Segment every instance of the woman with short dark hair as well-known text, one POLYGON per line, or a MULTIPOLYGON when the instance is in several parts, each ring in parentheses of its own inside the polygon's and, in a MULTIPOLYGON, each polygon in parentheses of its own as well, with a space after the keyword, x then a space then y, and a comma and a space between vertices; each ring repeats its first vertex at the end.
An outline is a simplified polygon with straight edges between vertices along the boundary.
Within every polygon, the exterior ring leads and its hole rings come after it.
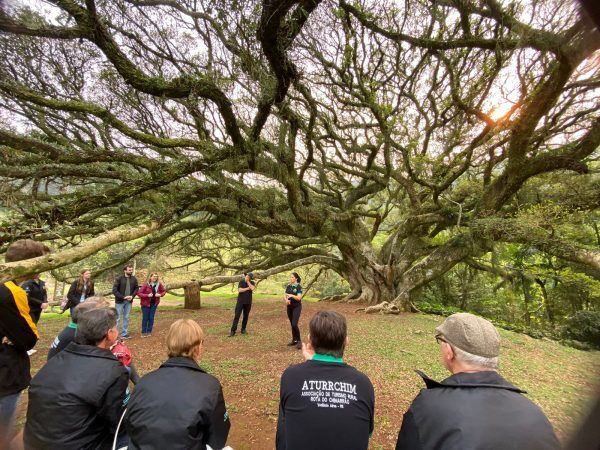
POLYGON ((284 300, 286 301, 288 318, 290 322, 292 335, 292 340, 287 346, 294 346, 298 349, 301 349, 301 344, 300 331, 298 325, 302 308, 302 287, 300 284, 301 279, 297 272, 293 272, 290 276, 290 283, 286 288, 284 296, 284 300))

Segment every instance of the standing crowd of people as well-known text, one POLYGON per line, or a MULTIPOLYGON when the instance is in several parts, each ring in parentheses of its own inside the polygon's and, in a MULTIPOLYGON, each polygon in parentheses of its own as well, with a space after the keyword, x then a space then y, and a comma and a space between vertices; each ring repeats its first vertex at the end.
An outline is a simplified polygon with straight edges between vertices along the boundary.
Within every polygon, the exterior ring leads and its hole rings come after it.
MULTIPOLYGON (((71 310, 72 322, 53 340, 46 363, 32 379, 28 352, 38 341, 37 312, 48 302, 38 276, 0 283, 0 449, 9 448, 12 425, 21 392, 29 386, 27 418, 23 434, 25 449, 108 449, 113 448, 150 449, 224 449, 231 426, 221 382, 198 366, 205 347, 205 335, 197 321, 182 318, 171 324, 166 337, 167 361, 139 379, 130 355, 116 350, 120 339, 127 338, 132 300, 139 295, 143 310, 142 336, 150 335, 158 302, 166 291, 155 272, 141 289, 129 265, 113 285, 116 309, 95 294, 90 270, 84 270, 71 288, 66 307, 71 310), (128 380, 136 384, 131 394, 128 380)), ((483 449, 556 450, 561 448, 547 416, 523 392, 499 375, 500 335, 487 319, 461 312, 448 317, 431 335, 440 347, 440 358, 451 375, 440 383, 419 372, 426 385, 405 413, 395 450, 449 449, 454 450, 483 449)), ((298 326, 302 305, 301 277, 294 271, 284 295, 292 336, 291 345, 302 350, 304 362, 288 367, 281 376, 275 449, 280 450, 334 449, 345 450, 366 450, 375 427, 375 390, 368 376, 344 361, 349 336, 345 317, 336 311, 320 310, 310 319, 307 339, 303 344, 298 326)), ((241 332, 246 333, 255 285, 253 273, 248 271, 238 286, 238 298, 230 336, 234 336, 243 313, 241 332)), ((13 242, 6 252, 7 263, 42 256, 50 250, 32 239, 13 242)))

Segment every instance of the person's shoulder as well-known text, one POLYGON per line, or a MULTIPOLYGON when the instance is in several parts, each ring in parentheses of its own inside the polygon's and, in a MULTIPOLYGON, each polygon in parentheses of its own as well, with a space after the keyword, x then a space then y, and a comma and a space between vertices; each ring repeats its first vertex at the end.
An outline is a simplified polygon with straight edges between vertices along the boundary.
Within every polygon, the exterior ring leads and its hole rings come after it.
POLYGON ((358 380, 372 387, 372 383, 369 377, 364 373, 355 367, 347 364, 343 367, 347 370, 358 380))
POLYGON ((291 377, 297 374, 301 374, 305 372, 306 370, 310 370, 310 368, 306 361, 304 362, 292 365, 288 367, 283 371, 282 375, 282 379, 285 377, 291 377))

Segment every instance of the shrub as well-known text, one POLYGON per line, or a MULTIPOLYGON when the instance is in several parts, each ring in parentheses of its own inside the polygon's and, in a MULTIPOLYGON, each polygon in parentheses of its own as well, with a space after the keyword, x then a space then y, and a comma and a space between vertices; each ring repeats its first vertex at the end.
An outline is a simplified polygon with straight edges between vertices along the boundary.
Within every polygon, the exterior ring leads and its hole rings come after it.
POLYGON ((596 348, 600 348, 600 311, 579 311, 568 318, 564 327, 563 328, 563 337, 569 340, 574 340, 590 344, 596 348))

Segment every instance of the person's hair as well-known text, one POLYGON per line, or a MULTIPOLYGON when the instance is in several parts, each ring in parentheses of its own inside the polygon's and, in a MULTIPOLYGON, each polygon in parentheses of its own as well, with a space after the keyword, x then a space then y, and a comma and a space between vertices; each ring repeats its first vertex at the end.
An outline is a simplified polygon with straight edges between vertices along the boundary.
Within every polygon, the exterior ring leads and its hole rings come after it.
POLYGON ((179 319, 170 326, 166 339, 167 348, 169 357, 191 357, 195 348, 202 344, 204 337, 203 331, 199 324, 190 319, 179 319))
POLYGON ((297 272, 292 272, 292 274, 296 279, 299 284, 301 282, 301 278, 297 272))
MULTIPOLYGON (((76 289, 76 293, 80 294, 83 292, 84 284, 83 274, 88 271, 92 272, 91 271, 91 270, 87 268, 82 270, 81 269, 80 275, 77 281, 76 289)), ((88 281, 88 287, 87 292, 91 291, 94 285, 92 280, 91 277, 88 281)))
POLYGON ((104 340, 107 335, 108 331, 115 327, 117 323, 117 312, 115 308, 98 308, 87 311, 83 314, 79 314, 75 338, 75 342, 85 345, 91 345, 95 346, 104 340))
POLYGON ((50 249, 45 245, 30 239, 21 239, 23 240, 18 240, 9 245, 5 254, 5 262, 8 263, 30 259, 50 253, 50 249))
POLYGON ((98 306, 96 302, 88 300, 77 305, 73 310, 71 317, 71 321, 74 323, 78 323, 78 320, 81 315, 89 310, 96 309, 98 306))
POLYGON ((159 277, 158 273, 154 272, 153 272, 149 274, 148 278, 148 282, 152 281, 151 280, 151 277, 154 275, 158 276, 157 277, 157 282, 158 282, 160 278, 159 277))
POLYGON ((455 355, 456 359, 471 366, 479 367, 487 369, 492 369, 496 370, 499 366, 499 357, 485 357, 472 354, 465 351, 455 346, 450 344, 452 348, 455 355))
POLYGON ((86 299, 86 301, 78 304, 74 309, 72 314, 71 319, 73 323, 78 323, 79 317, 82 314, 90 310, 109 306, 108 302, 101 296, 94 296, 86 299))
POLYGON ((133 268, 133 265, 129 264, 127 264, 123 267, 123 271, 126 271, 128 267, 129 269, 130 267, 133 268))
POLYGON ((98 294, 87 298, 84 303, 91 302, 93 302, 97 304, 97 308, 108 307, 110 307, 110 302, 102 295, 98 294))
POLYGON ((309 323, 310 342, 316 353, 331 355, 338 358, 342 357, 344 352, 347 334, 347 326, 345 317, 339 313, 332 311, 318 311, 312 318, 309 323))

